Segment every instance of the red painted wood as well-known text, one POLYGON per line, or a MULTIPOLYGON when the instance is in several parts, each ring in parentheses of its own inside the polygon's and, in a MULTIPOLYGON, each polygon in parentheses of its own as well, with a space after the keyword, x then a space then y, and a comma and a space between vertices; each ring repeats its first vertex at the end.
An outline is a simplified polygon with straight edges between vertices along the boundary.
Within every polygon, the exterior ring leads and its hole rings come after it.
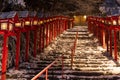
POLYGON ((18 32, 16 38, 17 38, 16 45, 16 58, 15 69, 19 69, 19 65, 20 57, 19 59, 20 55, 20 32, 18 32))
POLYGON ((42 33, 42 52, 44 50, 45 46, 45 26, 42 27, 43 32, 42 33))
POLYGON ((110 54, 112 57, 112 30, 110 30, 110 36, 109 34, 110 38, 110 54))
POLYGON ((114 30, 114 58, 117 62, 118 58, 117 60, 118 57, 117 50, 117 32, 118 31, 114 30))
POLYGON ((106 38, 107 48, 107 52, 109 52, 109 33, 107 32, 109 32, 106 28, 106 38))
POLYGON ((6 76, 7 66, 8 54, 8 43, 7 45, 8 41, 8 37, 7 32, 4 36, 3 46, 2 55, 2 71, 1 78, 2 80, 6 80, 6 76))
POLYGON ((46 46, 48 46, 49 42, 49 36, 48 38, 49 34, 48 36, 49 32, 48 34, 49 30, 48 28, 49 28, 48 24, 47 22, 45 27, 46 29, 46 46))
POLYGON ((105 30, 104 31, 104 28, 102 32, 103 36, 102 40, 103 38, 102 42, 104 42, 102 44, 104 45, 102 45, 105 50, 106 46, 105 37, 105 30))

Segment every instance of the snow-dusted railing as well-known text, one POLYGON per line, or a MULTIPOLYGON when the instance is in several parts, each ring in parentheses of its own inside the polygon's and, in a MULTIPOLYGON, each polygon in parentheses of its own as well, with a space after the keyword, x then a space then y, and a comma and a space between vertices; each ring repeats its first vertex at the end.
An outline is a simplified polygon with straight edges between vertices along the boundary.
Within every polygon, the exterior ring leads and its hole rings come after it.
POLYGON ((99 42, 102 44, 103 48, 107 49, 107 52, 109 52, 112 58, 114 56, 115 61, 119 60, 118 59, 118 49, 117 47, 118 39, 120 39, 120 35, 118 34, 117 34, 120 30, 120 17, 118 16, 110 16, 106 17, 94 16, 89 16, 88 18, 87 16, 88 25, 88 29, 91 34, 92 32, 94 36, 98 38, 99 42), (112 47, 114 43, 114 52, 112 48, 112 47))
POLYGON ((76 32, 76 35, 74 43, 72 47, 71 48, 71 70, 73 67, 74 57, 75 53, 76 45, 78 37, 78 32, 76 32))
POLYGON ((35 80, 39 78, 43 73, 47 73, 45 75, 45 80, 48 80, 48 69, 54 65, 60 58, 62 62, 62 79, 63 77, 63 72, 64 74, 63 69, 64 65, 63 60, 63 56, 64 58, 63 54, 61 54, 63 55, 58 58, 54 60, 56 61, 54 61, 46 67, 35 76, 30 80, 35 80))

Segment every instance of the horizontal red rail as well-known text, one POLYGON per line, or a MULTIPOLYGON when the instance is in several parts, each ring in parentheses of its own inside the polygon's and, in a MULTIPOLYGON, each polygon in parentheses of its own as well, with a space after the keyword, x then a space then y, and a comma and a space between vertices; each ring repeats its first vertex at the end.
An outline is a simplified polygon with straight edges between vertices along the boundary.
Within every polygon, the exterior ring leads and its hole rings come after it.
POLYGON ((63 55, 59 57, 60 58, 55 59, 55 61, 54 61, 46 67, 44 69, 31 79, 31 80, 35 80, 41 76, 42 74, 46 72, 45 79, 46 80, 48 80, 48 69, 56 63, 57 60, 58 61, 61 57, 62 59, 62 78, 63 76, 63 55))

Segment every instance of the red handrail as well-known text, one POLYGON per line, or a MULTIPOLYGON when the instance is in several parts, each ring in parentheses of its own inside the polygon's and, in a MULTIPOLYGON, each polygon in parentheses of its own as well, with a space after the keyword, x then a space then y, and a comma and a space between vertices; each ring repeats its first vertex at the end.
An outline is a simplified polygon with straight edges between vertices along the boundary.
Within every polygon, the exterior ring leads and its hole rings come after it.
POLYGON ((73 67, 73 59, 75 54, 75 50, 78 37, 78 32, 76 32, 76 35, 74 43, 72 47, 71 48, 71 70, 73 67))
POLYGON ((61 57, 62 59, 62 79, 63 77, 63 66, 64 68, 63 59, 63 53, 62 56, 58 57, 60 58, 55 59, 55 61, 54 61, 46 67, 35 76, 30 80, 35 80, 41 76, 44 72, 46 72, 45 76, 45 80, 48 80, 48 69, 56 63, 57 60, 58 61, 61 57))

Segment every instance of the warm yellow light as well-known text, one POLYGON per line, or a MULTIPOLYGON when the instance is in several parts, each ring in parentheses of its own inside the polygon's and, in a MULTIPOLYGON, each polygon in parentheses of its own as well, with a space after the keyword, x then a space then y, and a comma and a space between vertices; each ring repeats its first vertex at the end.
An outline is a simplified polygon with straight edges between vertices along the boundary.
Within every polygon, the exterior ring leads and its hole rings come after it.
POLYGON ((102 23, 104 23, 104 20, 102 20, 102 23))
POLYGON ((49 20, 52 21, 52 19, 49 20))
POLYGON ((49 22, 49 19, 46 21, 49 22))
POLYGON ((13 30, 13 24, 9 24, 9 29, 10 31, 13 30))
POLYGON ((120 25, 120 20, 118 20, 118 24, 120 25))
POLYGON ((110 25, 111 23, 109 20, 108 24, 110 25))
POLYGON ((7 30, 7 23, 1 23, 1 30, 7 30))
POLYGON ((33 24, 36 25, 37 25, 37 21, 34 21, 33 24))
POLYGON ((85 20, 87 17, 86 15, 83 16, 85 20))
POLYGON ((114 19, 113 21, 113 25, 117 25, 117 23, 114 19))
POLYGON ((21 27, 21 23, 15 23, 15 27, 21 27))
POLYGON ((73 17, 76 18, 75 14, 73 17))
POLYGON ((24 27, 24 23, 22 23, 22 27, 24 27))
POLYGON ((30 21, 26 21, 25 24, 25 25, 29 26, 30 25, 30 21))
POLYGON ((43 21, 40 21, 40 24, 43 24, 43 21))

